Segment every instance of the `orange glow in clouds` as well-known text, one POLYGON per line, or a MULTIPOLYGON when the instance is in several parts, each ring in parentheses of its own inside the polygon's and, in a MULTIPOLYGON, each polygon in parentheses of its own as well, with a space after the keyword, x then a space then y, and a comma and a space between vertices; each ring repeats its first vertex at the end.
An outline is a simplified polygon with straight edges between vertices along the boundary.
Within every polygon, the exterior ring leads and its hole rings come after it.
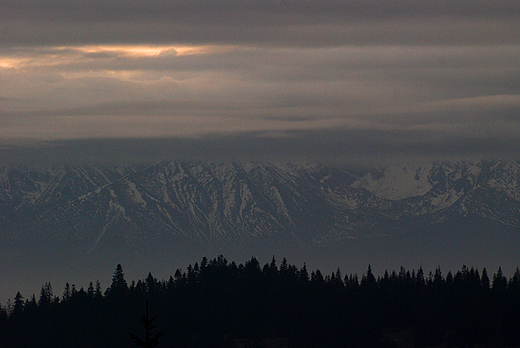
POLYGON ((37 48, 27 51, 19 52, 5 56, 0 55, 0 68, 17 69, 60 65, 83 59, 92 60, 108 58, 114 56, 133 58, 154 58, 166 53, 171 56, 198 55, 228 52, 237 48, 234 46, 218 46, 214 45, 196 46, 176 46, 172 45, 164 46, 142 45, 91 45, 89 46, 66 46, 37 48), (102 54, 103 52, 111 55, 107 57, 99 56, 100 57, 85 56, 93 53, 102 54))
POLYGON ((79 51, 91 53, 97 53, 108 52, 115 53, 126 56, 143 57, 151 57, 160 55, 162 53, 171 53, 176 52, 177 56, 188 55, 205 54, 221 52, 230 50, 234 48, 233 46, 158 46, 136 45, 118 45, 114 46, 85 46, 72 48, 79 51))

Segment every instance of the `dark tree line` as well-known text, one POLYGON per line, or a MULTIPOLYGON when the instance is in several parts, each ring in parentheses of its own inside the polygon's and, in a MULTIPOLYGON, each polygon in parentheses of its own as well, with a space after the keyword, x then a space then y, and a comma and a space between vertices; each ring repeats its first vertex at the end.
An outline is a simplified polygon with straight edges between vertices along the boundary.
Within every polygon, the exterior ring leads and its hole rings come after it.
POLYGON ((280 347, 394 347, 395 342, 388 338, 387 332, 411 332, 416 346, 425 347, 441 344, 463 347, 485 344, 496 346, 520 346, 520 273, 518 269, 510 279, 506 278, 500 269, 490 278, 487 271, 464 267, 455 273, 442 274, 440 268, 426 275, 421 268, 411 271, 403 269, 375 277, 370 268, 360 278, 355 274, 343 276, 339 269, 328 276, 317 270, 309 273, 305 265, 299 268, 283 260, 279 265, 275 260, 262 266, 255 258, 238 265, 220 256, 212 260, 204 259, 183 271, 178 269, 168 280, 159 281, 150 274, 143 280, 127 284, 121 265, 116 266, 111 286, 103 292, 99 283, 90 283, 86 289, 67 284, 61 296, 54 295, 50 284, 44 284, 39 296, 26 299, 18 292, 11 304, 0 307, 0 346, 13 348, 52 347, 134 347, 156 338, 153 347, 239 347, 241 342, 250 342, 249 347, 265 339, 281 339, 280 347), (165 334, 152 336, 148 305, 154 329, 165 334), (144 325, 147 338, 141 339, 144 325), (143 317, 145 302, 148 310, 143 317))

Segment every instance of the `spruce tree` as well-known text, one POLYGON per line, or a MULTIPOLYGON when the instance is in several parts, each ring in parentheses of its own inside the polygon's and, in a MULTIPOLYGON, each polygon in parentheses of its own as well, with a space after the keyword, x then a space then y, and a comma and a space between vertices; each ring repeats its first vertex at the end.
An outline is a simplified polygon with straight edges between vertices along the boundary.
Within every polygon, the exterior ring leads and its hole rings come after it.
POLYGON ((140 323, 145 330, 145 336, 144 340, 135 334, 129 333, 131 338, 136 344, 137 346, 145 348, 153 348, 157 347, 159 343, 159 339, 165 332, 161 332, 154 334, 152 330, 156 327, 152 324, 156 317, 150 318, 149 316, 148 305, 148 301, 146 301, 146 310, 145 315, 141 316, 140 323))
POLYGON ((124 273, 121 265, 119 264, 118 264, 115 271, 112 279, 112 283, 109 289, 107 289, 107 294, 112 297, 115 297, 124 295, 128 289, 128 286, 126 281, 124 277, 124 273))

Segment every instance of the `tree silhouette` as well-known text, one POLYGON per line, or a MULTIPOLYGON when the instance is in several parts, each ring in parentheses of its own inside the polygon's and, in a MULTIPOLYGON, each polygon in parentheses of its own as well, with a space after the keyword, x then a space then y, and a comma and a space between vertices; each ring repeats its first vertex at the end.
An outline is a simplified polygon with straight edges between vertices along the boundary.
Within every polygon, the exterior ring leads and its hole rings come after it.
POLYGON ((129 345, 144 348, 172 347, 231 347, 233 342, 254 347, 261 345, 263 339, 270 346, 294 347, 305 348, 390 347, 395 339, 404 340, 417 348, 452 344, 459 347, 478 346, 520 346, 520 268, 508 280, 500 268, 495 275, 464 266, 461 270, 444 276, 439 268, 425 276, 424 270, 394 270, 376 278, 370 266, 362 278, 354 273, 344 277, 339 269, 326 277, 318 270, 300 269, 284 260, 278 269, 275 259, 261 267, 256 258, 239 265, 220 256, 212 260, 205 259, 184 271, 179 268, 169 280, 158 280, 151 275, 128 286, 121 265, 116 268, 111 286, 103 293, 99 282, 90 284, 87 291, 72 284, 65 285, 63 299, 53 296, 49 282, 42 288, 41 301, 34 295, 27 300, 19 293, 0 308, 0 347, 19 348, 51 347, 55 348, 82 347, 120 348, 129 345), (157 311, 158 320, 149 316, 149 301, 157 311), (163 336, 155 326, 169 329, 163 336), (141 307, 147 298, 146 311, 141 307))
POLYGON ((153 324, 155 317, 151 318, 149 316, 148 305, 148 301, 146 301, 146 313, 142 316, 140 320, 140 324, 144 327, 145 331, 145 340, 141 339, 139 336, 129 333, 131 338, 136 344, 137 346, 147 348, 153 348, 157 347, 159 343, 159 339, 165 332, 160 332, 153 335, 153 330, 155 327, 153 324))
POLYGON ((110 291, 123 291, 127 290, 128 286, 126 281, 124 277, 124 273, 121 264, 118 264, 115 271, 112 279, 112 283, 110 289, 110 291))

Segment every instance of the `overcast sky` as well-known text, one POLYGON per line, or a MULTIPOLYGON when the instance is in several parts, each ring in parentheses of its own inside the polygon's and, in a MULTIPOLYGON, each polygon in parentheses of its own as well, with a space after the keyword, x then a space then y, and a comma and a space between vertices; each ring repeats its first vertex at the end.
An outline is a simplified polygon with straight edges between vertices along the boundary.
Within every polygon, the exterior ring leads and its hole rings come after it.
POLYGON ((0 0, 0 160, 5 163, 16 161, 90 161, 184 159, 272 159, 339 162, 427 157, 446 158, 520 158, 520 1, 516 0, 91 0, 0 0))

